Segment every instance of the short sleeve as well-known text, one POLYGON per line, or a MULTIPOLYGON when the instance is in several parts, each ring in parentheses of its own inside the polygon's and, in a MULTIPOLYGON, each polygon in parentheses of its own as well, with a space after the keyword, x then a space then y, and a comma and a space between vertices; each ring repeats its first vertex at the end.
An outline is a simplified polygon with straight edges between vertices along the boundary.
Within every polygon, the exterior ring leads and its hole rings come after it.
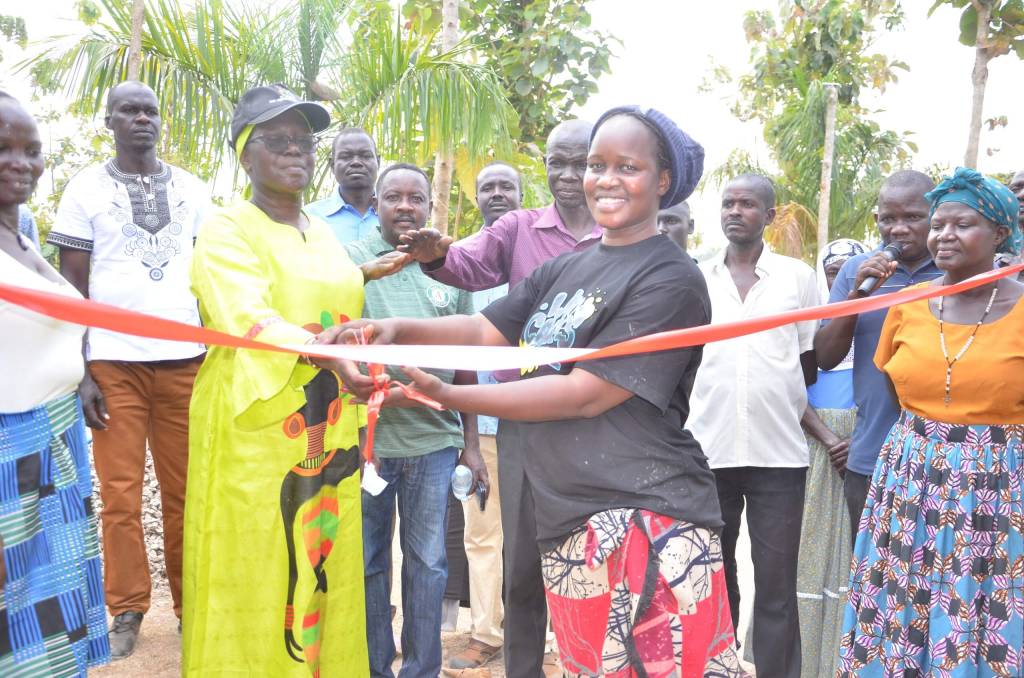
POLYGON ((875 366, 881 371, 885 372, 885 367, 895 353, 895 347, 896 335, 902 324, 904 311, 900 304, 889 308, 879 336, 879 340, 874 359, 875 366))
POLYGON ((87 190, 87 173, 92 170, 85 170, 70 180, 66 186, 59 203, 53 226, 46 242, 59 247, 88 251, 93 250, 94 234, 93 224, 83 200, 83 195, 87 190))
POLYGON ((550 260, 536 269, 527 277, 511 288, 507 295, 493 302, 481 311, 482 315, 496 327, 510 345, 515 346, 519 344, 522 330, 535 307, 540 290, 544 289, 544 282, 548 277, 554 260, 550 260))
MULTIPOLYGON (((603 347, 640 336, 708 324, 710 320, 710 306, 705 283, 695 265, 681 271, 681 266, 661 266, 634 287, 612 318, 588 343, 588 347, 603 347)), ((694 360, 700 361, 702 346, 580 362, 578 367, 631 392, 665 412, 684 374, 694 360)))
MULTIPOLYGON (((805 309, 819 306, 822 302, 819 289, 815 278, 814 271, 802 263, 800 267, 801 279, 800 307, 805 309)), ((800 352, 804 353, 813 350, 814 337, 819 325, 818 320, 810 320, 797 323, 797 332, 800 352)))
MULTIPOLYGON (((856 270, 862 260, 859 254, 849 259, 844 263, 836 277, 829 292, 828 303, 831 304, 846 301, 851 289, 855 276, 856 270)), ((824 319, 819 322, 819 327, 824 327, 832 320, 824 319)))
POLYGON ((861 257, 853 257, 844 262, 834 282, 829 295, 828 303, 834 303, 846 301, 851 290, 852 284, 855 279, 856 271, 864 259, 861 257))
POLYGON ((364 250, 358 241, 347 243, 343 243, 343 248, 346 252, 351 260, 357 265, 363 264, 370 260, 368 252, 364 250))

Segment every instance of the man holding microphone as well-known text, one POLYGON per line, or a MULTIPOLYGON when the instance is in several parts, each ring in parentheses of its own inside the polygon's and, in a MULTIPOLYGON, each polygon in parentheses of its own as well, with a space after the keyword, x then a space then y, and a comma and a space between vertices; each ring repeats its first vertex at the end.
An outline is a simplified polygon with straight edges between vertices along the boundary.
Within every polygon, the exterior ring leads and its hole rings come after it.
MULTIPOLYGON (((933 262, 926 245, 929 228, 929 205, 923 196, 935 186, 933 180, 919 171, 903 170, 888 177, 881 187, 875 218, 883 244, 874 251, 852 257, 843 265, 830 292, 829 303, 897 292, 909 286, 932 280, 942 274, 933 262)), ((857 418, 850 446, 844 483, 844 490, 851 521, 853 539, 855 539, 877 457, 888 432, 896 420, 900 409, 883 373, 876 368, 873 361, 886 313, 884 309, 822 322, 813 342, 819 368, 828 370, 840 363, 853 346, 854 399, 857 406, 857 418)))

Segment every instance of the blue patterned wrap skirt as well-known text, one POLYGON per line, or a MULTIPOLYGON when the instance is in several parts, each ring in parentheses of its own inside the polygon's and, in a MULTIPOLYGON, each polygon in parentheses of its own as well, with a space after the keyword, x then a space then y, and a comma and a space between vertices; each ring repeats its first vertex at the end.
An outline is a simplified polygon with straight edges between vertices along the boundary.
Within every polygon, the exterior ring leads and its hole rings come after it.
POLYGON ((0 677, 85 676, 88 667, 110 661, 96 517, 91 504, 92 484, 81 407, 74 394, 55 399, 27 412, 0 415, 0 534, 7 579, 0 591, 0 677))
POLYGON ((861 521, 855 547, 837 676, 867 678, 878 676, 957 678, 980 676, 1023 676, 1024 672, 1024 499, 1021 488, 1024 477, 1024 426, 950 425, 903 412, 883 445, 861 521))

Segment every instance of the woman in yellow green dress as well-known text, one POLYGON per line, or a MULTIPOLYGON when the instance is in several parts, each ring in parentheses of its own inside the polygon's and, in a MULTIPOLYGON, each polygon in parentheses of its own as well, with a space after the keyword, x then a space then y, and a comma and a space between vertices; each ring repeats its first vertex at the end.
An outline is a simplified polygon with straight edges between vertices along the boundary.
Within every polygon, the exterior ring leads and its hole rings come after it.
MULTIPOLYGON (((359 428, 365 425, 365 410, 341 394, 335 375, 311 366, 296 355, 212 347, 196 380, 190 413, 190 462, 187 486, 184 569, 183 674, 202 676, 365 676, 368 672, 361 545, 359 428)), ((301 101, 281 86, 251 88, 239 101, 232 124, 232 143, 251 182, 251 199, 238 201, 208 219, 196 243, 191 283, 206 327, 272 344, 304 344, 325 327, 362 314, 364 275, 350 260, 326 224, 302 212, 302 194, 314 175, 316 136, 329 125, 329 113, 318 104, 301 101)))

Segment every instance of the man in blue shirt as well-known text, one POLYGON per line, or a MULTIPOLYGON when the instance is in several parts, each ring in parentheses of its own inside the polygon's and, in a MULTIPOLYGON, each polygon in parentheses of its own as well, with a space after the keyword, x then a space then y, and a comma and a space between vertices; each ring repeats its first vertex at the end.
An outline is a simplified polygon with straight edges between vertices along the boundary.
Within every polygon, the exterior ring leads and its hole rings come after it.
POLYGON ((373 204, 374 190, 379 168, 379 156, 374 142, 364 129, 348 127, 342 129, 335 138, 332 148, 332 169, 338 185, 331 195, 305 206, 307 213, 318 217, 326 221, 342 244, 362 240, 379 229, 379 220, 373 204))
MULTIPOLYGON (((823 322, 815 337, 814 346, 819 367, 825 370, 834 368, 848 354, 852 342, 854 349, 853 377, 854 383, 854 399, 858 408, 855 427, 850 445, 844 487, 854 540, 880 449, 899 414, 899 405, 886 375, 875 367, 873 360, 887 311, 880 310, 823 322)), ((934 264, 926 245, 929 228, 929 205, 923 196, 935 186, 933 180, 921 172, 906 170, 892 174, 881 186, 875 219, 884 245, 893 242, 900 243, 903 253, 899 262, 891 262, 881 254, 881 246, 872 252, 853 256, 843 265, 830 292, 829 303, 861 298, 857 290, 869 275, 883 281, 869 294, 880 295, 896 292, 908 286, 930 281, 942 273, 934 264)))

